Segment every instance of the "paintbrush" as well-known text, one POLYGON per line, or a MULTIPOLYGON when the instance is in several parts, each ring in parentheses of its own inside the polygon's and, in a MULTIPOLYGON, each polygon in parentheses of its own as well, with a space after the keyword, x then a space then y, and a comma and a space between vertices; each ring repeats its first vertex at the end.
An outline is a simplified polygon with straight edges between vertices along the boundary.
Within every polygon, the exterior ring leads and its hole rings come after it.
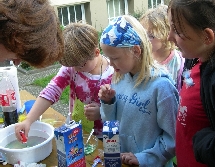
POLYGON ((89 136, 88 136, 87 140, 85 144, 87 146, 88 143, 94 131, 94 129, 92 129, 89 136))

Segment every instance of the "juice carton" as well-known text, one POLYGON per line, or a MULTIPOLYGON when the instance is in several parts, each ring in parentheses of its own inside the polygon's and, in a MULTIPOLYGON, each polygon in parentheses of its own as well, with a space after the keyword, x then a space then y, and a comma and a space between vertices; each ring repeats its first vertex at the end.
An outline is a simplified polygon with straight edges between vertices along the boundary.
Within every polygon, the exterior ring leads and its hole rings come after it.
POLYGON ((120 153, 120 149, 119 132, 119 121, 105 121, 103 125, 103 139, 104 155, 105 167, 120 167, 122 166, 121 162, 120 153))
POLYGON ((70 121, 69 125, 65 124, 60 127, 54 129, 55 138, 57 149, 58 167, 86 167, 85 159, 84 148, 82 132, 82 126, 81 124, 74 121, 70 121))

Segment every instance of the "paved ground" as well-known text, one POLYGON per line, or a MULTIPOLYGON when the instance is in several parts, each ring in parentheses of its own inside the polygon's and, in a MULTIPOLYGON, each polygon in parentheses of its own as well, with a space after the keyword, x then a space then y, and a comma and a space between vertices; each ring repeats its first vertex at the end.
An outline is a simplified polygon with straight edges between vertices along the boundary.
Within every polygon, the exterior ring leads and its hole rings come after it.
MULTIPOLYGON (((36 86, 32 85, 33 80, 39 78, 47 76, 54 73, 57 73, 59 69, 59 67, 53 67, 55 68, 45 69, 41 70, 30 73, 23 73, 22 71, 18 70, 18 78, 19 86, 20 90, 25 90, 29 92, 33 95, 37 97, 42 89, 41 87, 36 86)), ((64 104, 59 101, 51 106, 51 107, 65 116, 66 116, 69 110, 68 105, 64 104)))

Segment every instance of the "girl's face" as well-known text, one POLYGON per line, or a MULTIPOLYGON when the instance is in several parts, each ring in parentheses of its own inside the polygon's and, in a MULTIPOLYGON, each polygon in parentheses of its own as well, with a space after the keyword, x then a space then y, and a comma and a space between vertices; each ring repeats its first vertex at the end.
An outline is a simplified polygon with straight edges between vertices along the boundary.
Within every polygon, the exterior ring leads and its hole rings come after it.
POLYGON ((74 67, 76 71, 85 72, 89 72, 89 73, 94 69, 95 69, 96 66, 98 62, 96 56, 95 58, 91 60, 87 60, 84 64, 83 62, 83 65, 80 66, 76 66, 74 67))
POLYGON ((162 40, 158 38, 154 35, 153 31, 155 28, 155 27, 149 19, 147 22, 148 23, 144 23, 147 21, 143 19, 143 20, 139 22, 143 25, 142 26, 147 30, 148 37, 152 45, 152 53, 153 53, 165 50, 164 42, 162 42, 162 40))
POLYGON ((203 61, 207 60, 209 55, 208 50, 209 49, 207 45, 205 43, 205 36, 203 33, 203 32, 198 31, 190 26, 190 24, 189 26, 185 20, 186 19, 182 19, 183 23, 183 32, 186 32, 186 36, 190 37, 189 38, 189 39, 185 37, 185 36, 180 30, 172 21, 171 12, 168 12, 168 19, 170 23, 170 32, 168 38, 169 41, 173 41, 178 48, 181 52, 183 57, 186 58, 190 59, 195 58, 200 58, 202 62, 203 61))
POLYGON ((6 60, 12 60, 14 64, 15 65, 19 65, 21 61, 19 58, 18 59, 16 54, 12 52, 7 50, 3 44, 0 44, 0 62, 4 62, 6 60))
POLYGON ((86 60, 86 62, 79 66, 74 66, 74 67, 76 71, 85 72, 91 73, 97 66, 100 66, 100 60, 99 62, 98 58, 100 54, 100 52, 99 48, 96 48, 94 54, 95 54, 93 59, 89 60, 86 60))
MULTIPOLYGON (((131 48, 119 48, 106 45, 102 44, 101 43, 101 47, 104 53, 104 55, 108 57, 110 61, 110 65, 115 69, 115 71, 120 73, 121 74, 131 73, 131 74, 135 75, 139 70, 139 66, 138 61, 139 61, 137 57, 136 58, 133 52, 132 54, 131 48)), ((134 46, 137 47, 139 46, 134 46)))
POLYGON ((152 34, 150 33, 148 33, 148 36, 152 45, 152 52, 156 52, 162 49, 163 47, 164 49, 163 42, 152 34))

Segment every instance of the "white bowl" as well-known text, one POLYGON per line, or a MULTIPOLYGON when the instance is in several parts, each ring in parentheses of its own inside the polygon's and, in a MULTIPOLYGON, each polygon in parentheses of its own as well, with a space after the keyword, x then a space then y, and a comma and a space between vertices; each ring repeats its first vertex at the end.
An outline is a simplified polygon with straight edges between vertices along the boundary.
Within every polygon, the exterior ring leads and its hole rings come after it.
POLYGON ((17 164, 19 160, 28 163, 36 163, 44 159, 49 156, 52 151, 52 140, 54 136, 54 127, 46 123, 45 123, 37 121, 31 125, 30 130, 28 136, 34 136, 41 137, 46 139, 45 141, 39 144, 34 146, 21 149, 12 149, 6 148, 4 147, 13 141, 17 140, 15 134, 15 124, 13 124, 4 128, 0 130, 0 137, 1 135, 0 142, 0 152, 5 156, 8 163, 11 164, 17 164))

